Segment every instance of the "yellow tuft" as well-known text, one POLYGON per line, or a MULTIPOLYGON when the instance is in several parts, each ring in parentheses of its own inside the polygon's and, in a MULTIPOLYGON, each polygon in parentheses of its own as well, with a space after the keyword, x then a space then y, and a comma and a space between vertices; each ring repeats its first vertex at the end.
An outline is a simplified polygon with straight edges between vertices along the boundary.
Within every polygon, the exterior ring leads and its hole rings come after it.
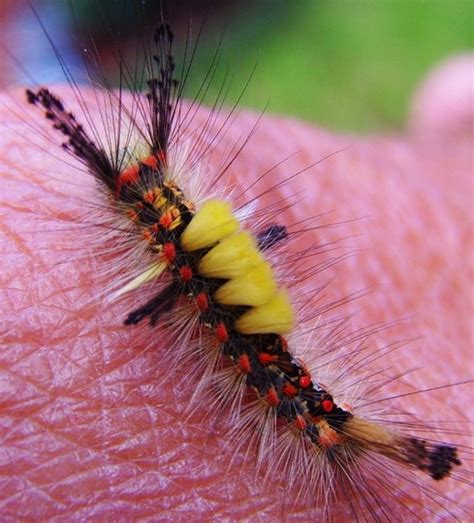
POLYGON ((217 302, 224 305, 243 305, 256 307, 264 304, 269 301, 276 291, 276 286, 270 265, 263 259, 260 263, 249 269, 241 276, 230 280, 225 283, 218 289, 214 295, 217 302))
POLYGON ((204 203, 201 208, 195 215, 182 234, 181 239, 182 248, 187 251, 194 251, 202 248, 211 247, 219 241, 231 235, 239 229, 239 223, 232 213, 230 205, 226 201, 212 199, 204 203))
POLYGON ((112 300, 122 295, 134 290, 138 288, 142 285, 153 279, 158 278, 166 268, 168 264, 160 262, 150 266, 147 270, 142 273, 132 280, 127 284, 116 292, 112 297, 112 300))
POLYGON ((236 330, 243 334, 263 334, 267 333, 284 334, 288 333, 292 329, 294 321, 294 314, 286 290, 280 290, 268 303, 251 309, 238 318, 235 324, 236 330))
POLYGON ((225 239, 208 252, 200 261, 198 269, 199 273, 208 278, 226 278, 224 279, 236 278, 246 273, 249 268, 256 265, 264 259, 259 251, 255 240, 251 234, 246 231, 241 231, 225 239))

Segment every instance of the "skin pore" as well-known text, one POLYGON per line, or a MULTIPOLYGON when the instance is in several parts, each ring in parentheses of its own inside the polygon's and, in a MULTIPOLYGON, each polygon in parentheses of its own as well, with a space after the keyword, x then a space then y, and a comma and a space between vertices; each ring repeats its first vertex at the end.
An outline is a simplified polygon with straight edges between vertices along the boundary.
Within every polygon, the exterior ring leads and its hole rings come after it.
MULTIPOLYGON (((34 112, 25 102, 21 117, 14 116, 9 96, 0 103, 1 122, 8 124, 0 139, 2 291, 0 315, 3 319, 0 371, 1 482, 0 513, 3 519, 81 518, 89 520, 154 518, 184 520, 273 520, 293 514, 301 520, 315 519, 318 513, 303 507, 289 510, 283 499, 285 478, 273 477, 270 485, 256 479, 253 455, 235 454, 235 443, 227 440, 231 420, 204 417, 205 407, 184 413, 194 384, 185 369, 170 369, 159 354, 167 346, 158 329, 124 327, 123 320, 131 310, 129 298, 112 302, 94 299, 108 277, 103 267, 113 267, 114 253, 97 255, 101 231, 73 223, 95 189, 93 181, 70 182, 75 169, 51 156, 57 150, 45 139, 40 145, 49 151, 32 148, 33 128, 21 133, 22 120, 34 112)), ((391 367, 395 374, 424 367, 403 378, 416 390, 459 382, 472 377, 472 325, 467 319, 472 309, 472 100, 461 92, 455 106, 465 107, 458 128, 444 109, 451 101, 449 66, 436 82, 445 82, 445 89, 426 87, 413 110, 412 132, 401 136, 360 137, 336 135, 293 120, 266 116, 229 170, 229 181, 237 194, 283 158, 297 153, 249 189, 244 199, 249 200, 326 155, 348 147, 259 199, 259 205, 296 196, 298 204, 278 216, 276 220, 292 222, 329 212, 315 223, 345 222, 340 228, 315 229, 314 241, 324 243, 343 237, 353 254, 326 273, 314 275, 314 286, 334 278, 323 299, 329 302, 361 289, 373 291, 339 311, 361 310, 352 320, 353 329, 408 318, 376 338, 385 345, 394 340, 414 340, 385 357, 383 368, 391 367)), ((419 419, 447 421, 470 418, 471 384, 407 397, 419 419)), ((235 143, 255 123, 255 115, 242 112, 219 147, 235 143)), ((449 480, 439 490, 469 509, 469 486, 449 480)), ((75 107, 68 88, 51 89, 75 107)), ((413 510, 422 520, 427 510, 415 504, 413 510)), ((196 126, 207 117, 203 107, 195 118, 196 126)), ((439 508, 429 497, 423 503, 438 512, 439 508)), ((453 514, 462 519, 464 513, 449 505, 453 514)), ((83 88, 83 95, 92 102, 94 94, 83 88)))

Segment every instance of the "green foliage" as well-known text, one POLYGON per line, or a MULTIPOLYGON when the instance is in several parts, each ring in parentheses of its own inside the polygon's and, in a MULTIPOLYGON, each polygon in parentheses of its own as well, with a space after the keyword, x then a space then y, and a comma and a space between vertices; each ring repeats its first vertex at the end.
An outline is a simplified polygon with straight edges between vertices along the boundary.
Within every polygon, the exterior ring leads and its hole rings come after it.
MULTIPOLYGON (((268 111, 293 115, 335 129, 365 131, 399 128, 403 126, 409 101, 414 89, 430 68, 449 55, 472 48, 473 4, 468 0, 298 0, 290 1, 263 0, 244 6, 230 8, 224 27, 218 27, 213 19, 210 24, 217 34, 225 33, 221 62, 230 65, 233 79, 229 91, 228 102, 238 97, 255 64, 256 70, 243 98, 243 105, 260 109, 268 103, 268 111)), ((198 85, 215 48, 215 38, 211 41, 207 39, 200 44, 199 60, 191 79, 191 84, 198 85)), ((212 102, 220 86, 217 80, 207 94, 206 100, 212 102)))

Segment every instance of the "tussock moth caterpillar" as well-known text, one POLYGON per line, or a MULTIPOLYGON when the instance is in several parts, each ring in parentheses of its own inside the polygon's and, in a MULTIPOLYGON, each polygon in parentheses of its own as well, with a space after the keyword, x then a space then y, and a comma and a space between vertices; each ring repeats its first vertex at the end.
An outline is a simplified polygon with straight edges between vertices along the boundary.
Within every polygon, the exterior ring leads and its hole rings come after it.
MULTIPOLYGON (((427 169, 437 158, 418 154, 401 138, 373 143, 351 138, 352 149, 308 171, 307 186, 291 175, 302 169, 289 161, 268 172, 278 159, 301 149, 321 158, 347 145, 347 141, 280 119, 264 118, 240 155, 235 158, 242 129, 250 133, 256 118, 243 114, 229 127, 229 116, 180 101, 183 73, 175 70, 169 27, 160 25, 146 55, 147 94, 124 92, 135 87, 133 67, 123 67, 123 91, 78 88, 70 76, 71 90, 29 87, 28 101, 45 113, 53 128, 33 116, 23 99, 12 109, 25 111, 12 121, 10 106, 7 144, 2 155, 7 265, 4 288, 20 322, 9 314, 4 339, 16 358, 8 367, 5 426, 3 449, 18 451, 12 483, 4 485, 5 516, 116 519, 233 519, 468 520, 466 456, 458 463, 463 444, 442 443, 464 437, 466 428, 453 422, 464 414, 467 396, 462 387, 433 389, 429 402, 418 392, 413 349, 446 361, 440 329, 436 346, 381 344, 388 331, 376 322, 405 314, 403 299, 397 310, 391 297, 371 298, 373 325, 365 329, 356 317, 348 324, 344 290, 353 291, 359 273, 365 288, 371 281, 371 253, 347 260, 348 268, 335 271, 339 296, 331 295, 322 269, 331 269, 340 256, 330 230, 311 215, 367 192, 382 189, 392 197, 371 208, 388 217, 384 227, 401 235, 396 248, 410 244, 410 225, 392 226, 418 197, 417 184, 410 185, 406 157, 427 169), (405 191, 396 191, 392 176, 378 177, 391 168, 403 177, 405 191), (344 177, 345 188, 330 186, 335 172, 344 177), (264 169, 257 162, 266 153, 272 159, 264 169), (429 423, 434 410, 441 413, 439 425, 429 423), (349 166, 360 174, 356 182, 347 176, 349 166), (386 151, 393 162, 387 167, 379 151, 386 151), (62 132, 65 154, 55 147, 62 132), (16 477, 30 484, 20 489, 16 477)), ((397 257, 396 268, 384 261, 398 249, 383 245, 377 254, 392 294, 416 268, 397 257)), ((436 212, 441 181, 423 201, 442 238, 449 238, 436 212)), ((456 382, 463 373, 455 368, 453 380, 437 361, 438 384, 456 382)), ((451 161, 454 172, 467 159, 467 148, 461 143, 451 161)), ((426 239, 429 260, 437 254, 439 237, 426 239)), ((400 339, 408 339, 405 325, 399 324, 400 339)), ((423 291, 422 268, 414 282, 423 291)), ((464 303, 453 301, 454 311, 464 303)))

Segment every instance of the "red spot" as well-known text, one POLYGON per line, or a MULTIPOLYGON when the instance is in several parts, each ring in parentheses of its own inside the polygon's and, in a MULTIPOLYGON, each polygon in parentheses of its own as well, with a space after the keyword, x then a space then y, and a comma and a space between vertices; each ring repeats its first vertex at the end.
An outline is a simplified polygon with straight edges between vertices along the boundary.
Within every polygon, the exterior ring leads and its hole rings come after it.
POLYGON ((150 167, 153 169, 156 169, 158 165, 158 161, 156 157, 152 155, 144 159, 141 163, 150 167))
POLYGON ((276 390, 272 387, 267 391, 266 396, 266 400, 269 405, 274 407, 278 406, 278 405, 280 401, 277 394, 276 390))
POLYGON ((334 403, 330 400, 324 400, 321 405, 323 410, 328 413, 332 411, 334 407, 334 403))
POLYGON ((155 223, 151 226, 151 230, 156 233, 159 231, 159 227, 157 223, 155 223))
POLYGON ((222 322, 218 324, 217 325, 215 330, 217 338, 220 343, 225 343, 227 342, 229 338, 226 326, 222 322))
POLYGON ((258 358, 261 364, 263 365, 267 365, 273 362, 278 361, 278 356, 276 355, 272 355, 268 353, 264 352, 260 352, 262 353, 259 353, 258 358))
POLYGON ((130 220, 134 221, 138 221, 139 217, 137 212, 133 209, 128 209, 127 212, 127 216, 128 216, 130 220))
POLYGON ((160 151, 156 153, 157 163, 158 161, 161 165, 165 165, 166 163, 166 155, 165 151, 160 151))
POLYGON ((282 388, 282 392, 289 397, 294 397, 297 395, 298 391, 291 383, 285 383, 282 388))
POLYGON ((299 378, 299 383, 302 388, 306 388, 310 386, 311 382, 311 378, 309 376, 305 375, 299 378))
POLYGON ((295 426, 300 430, 305 430, 307 427, 307 423, 305 419, 300 415, 297 415, 295 421, 295 426))
POLYGON ((281 346, 283 352, 287 352, 288 348, 288 344, 286 339, 284 337, 280 336, 281 346))
POLYGON ((158 164, 162 165, 166 163, 166 154, 164 151, 160 151, 154 154, 155 155, 148 156, 141 162, 147 165, 153 169, 158 169, 158 164))
POLYGON ((160 218, 159 223, 162 227, 166 229, 170 227, 173 221, 173 217, 171 213, 169 212, 165 212, 160 218))
POLYGON ((143 200, 151 204, 155 201, 155 195, 153 190, 147 190, 143 195, 143 200))
POLYGON ((240 369, 242 373, 249 374, 251 371, 251 363, 248 355, 247 354, 243 354, 239 357, 238 364, 240 369))
POLYGON ((124 184, 129 184, 137 182, 139 177, 139 168, 137 164, 133 166, 129 167, 120 173, 117 179, 116 193, 119 194, 124 184))
POLYGON ((197 306, 200 311, 205 311, 208 309, 209 305, 207 296, 203 291, 196 296, 196 302, 197 306))
POLYGON ((180 268, 180 275, 182 280, 185 281, 189 281, 192 279, 193 275, 192 269, 188 266, 184 266, 180 268))
POLYGON ((340 434, 339 434, 333 429, 326 425, 327 426, 319 427, 319 441, 322 446, 328 448, 341 444, 342 439, 340 434))
POLYGON ((174 260, 176 256, 176 248, 174 244, 170 242, 168 242, 163 245, 163 250, 162 255, 165 260, 171 264, 174 260))
POLYGON ((143 234, 143 237, 150 243, 151 243, 155 240, 154 239, 153 235, 151 231, 147 229, 145 229, 142 234, 143 234))

